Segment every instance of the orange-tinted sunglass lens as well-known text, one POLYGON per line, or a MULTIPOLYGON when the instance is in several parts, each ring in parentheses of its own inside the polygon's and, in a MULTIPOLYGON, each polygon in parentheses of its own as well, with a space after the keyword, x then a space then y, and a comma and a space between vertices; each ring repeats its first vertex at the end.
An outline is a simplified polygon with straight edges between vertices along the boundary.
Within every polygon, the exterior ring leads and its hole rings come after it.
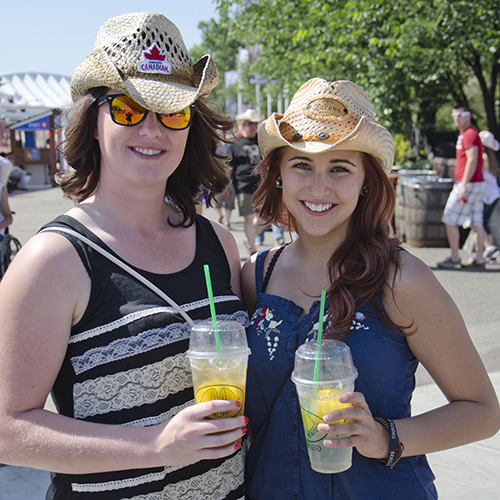
POLYGON ((142 106, 135 102, 134 100, 127 96, 116 96, 111 103, 111 112, 113 120, 118 124, 123 125, 136 125, 144 118, 147 110, 142 106))
POLYGON ((163 125, 171 129, 181 130, 187 128, 191 120, 192 112, 192 107, 187 107, 182 110, 176 113, 168 114, 159 114, 160 119, 163 125))

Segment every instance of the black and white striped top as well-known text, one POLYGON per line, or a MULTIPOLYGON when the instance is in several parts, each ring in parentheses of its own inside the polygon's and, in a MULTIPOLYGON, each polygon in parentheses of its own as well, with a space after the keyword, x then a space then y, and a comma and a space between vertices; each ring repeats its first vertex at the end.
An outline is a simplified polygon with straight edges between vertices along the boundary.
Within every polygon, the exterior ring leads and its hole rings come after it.
MULTIPOLYGON (((89 305, 82 318, 72 329, 66 355, 52 392, 59 413, 77 419, 99 423, 134 426, 150 426, 163 422, 194 402, 191 372, 185 353, 188 347, 190 327, 178 313, 147 287, 94 250, 70 235, 61 233, 73 243, 92 281, 89 305)), ((243 480, 246 445, 230 457, 219 460, 198 462, 187 466, 164 467, 82 475, 53 474, 47 500, 78 499, 135 500, 180 499, 184 500, 221 499, 231 500, 244 498, 243 480)), ((236 320, 247 327, 248 317, 243 305, 230 288, 230 268, 220 242, 208 220, 198 215, 196 222, 196 254, 192 263, 185 269, 174 274, 160 275, 136 269, 178 303, 195 322, 210 318, 203 266, 209 264, 218 319, 236 320)), ((115 255, 99 238, 70 216, 60 216, 45 227, 71 227, 115 255)))

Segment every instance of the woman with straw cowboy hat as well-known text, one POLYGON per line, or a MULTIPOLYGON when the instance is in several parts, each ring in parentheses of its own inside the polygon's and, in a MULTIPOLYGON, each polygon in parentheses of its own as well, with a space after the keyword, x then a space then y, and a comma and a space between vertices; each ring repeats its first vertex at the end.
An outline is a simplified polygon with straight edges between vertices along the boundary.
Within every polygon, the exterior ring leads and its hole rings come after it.
POLYGON ((0 462, 54 471, 47 499, 200 498, 238 499, 243 497, 244 446, 237 444, 245 432, 246 417, 206 420, 207 416, 241 407, 238 401, 215 401, 194 405, 191 372, 185 355, 192 323, 211 317, 202 267, 209 263, 217 314, 247 325, 248 317, 239 298, 239 257, 235 240, 225 228, 196 215, 194 201, 201 184, 217 195, 229 182, 223 160, 216 150, 233 123, 207 106, 206 98, 217 82, 217 69, 209 55, 193 64, 178 30, 163 14, 135 13, 107 20, 98 32, 93 52, 77 67, 70 83, 74 104, 69 110, 64 151, 73 170, 61 176, 60 183, 65 195, 75 199, 75 207, 54 221, 25 245, 0 285, 1 344, 0 399, 0 462), (44 410, 45 401, 51 389, 59 414, 44 410))
POLYGON ((299 234, 291 244, 254 254, 244 265, 242 279, 243 299, 252 317, 248 333, 252 355, 249 361, 246 405, 254 440, 248 454, 246 472, 247 498, 283 500, 313 498, 371 499, 437 498, 432 475, 424 454, 482 439, 497 433, 500 423, 500 412, 496 395, 457 308, 426 265, 399 247, 397 240, 389 237, 388 221, 394 209, 394 191, 388 176, 392 166, 394 146, 390 132, 376 122, 369 96, 357 85, 348 81, 329 82, 316 77, 299 88, 284 116, 274 114, 259 127, 259 143, 264 160, 255 169, 263 179, 253 199, 265 223, 275 222, 299 234), (311 470, 297 393, 290 377, 297 347, 313 338, 319 324, 319 298, 323 289, 328 293, 323 336, 341 339, 350 347, 358 374, 355 391, 340 397, 347 407, 322 415, 324 422, 316 427, 319 433, 332 434, 323 441, 326 447, 354 447, 351 469, 337 474, 321 474, 311 470), (415 384, 415 372, 419 362, 427 368, 450 402, 444 406, 419 416, 411 416, 410 400, 415 384), (337 440, 336 434, 349 436, 337 440))

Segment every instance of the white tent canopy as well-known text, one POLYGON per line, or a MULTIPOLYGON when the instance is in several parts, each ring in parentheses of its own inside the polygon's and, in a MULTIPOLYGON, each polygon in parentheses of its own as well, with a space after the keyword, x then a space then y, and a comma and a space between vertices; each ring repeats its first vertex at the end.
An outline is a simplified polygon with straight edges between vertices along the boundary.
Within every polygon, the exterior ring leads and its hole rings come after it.
POLYGON ((71 104, 70 86, 70 77, 41 73, 0 74, 0 120, 10 124, 50 110, 64 108, 71 104))

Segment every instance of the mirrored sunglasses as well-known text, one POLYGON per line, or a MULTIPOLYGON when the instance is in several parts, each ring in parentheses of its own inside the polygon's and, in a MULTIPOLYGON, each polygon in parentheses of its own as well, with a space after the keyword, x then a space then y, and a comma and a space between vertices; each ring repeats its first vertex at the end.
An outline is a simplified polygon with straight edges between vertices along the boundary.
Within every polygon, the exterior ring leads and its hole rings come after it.
POLYGON ((451 115, 452 118, 460 118, 460 117, 469 115, 471 113, 468 111, 463 111, 461 112, 452 112, 451 115))
MULTIPOLYGON (((138 124, 145 119, 149 111, 128 96, 123 94, 102 96, 98 100, 98 106, 102 105, 104 102, 108 102, 111 117, 114 123, 124 126, 133 126, 138 124)), ((177 130, 182 130, 188 127, 194 113, 195 103, 178 112, 170 114, 164 114, 156 113, 159 120, 166 128, 177 130)))

